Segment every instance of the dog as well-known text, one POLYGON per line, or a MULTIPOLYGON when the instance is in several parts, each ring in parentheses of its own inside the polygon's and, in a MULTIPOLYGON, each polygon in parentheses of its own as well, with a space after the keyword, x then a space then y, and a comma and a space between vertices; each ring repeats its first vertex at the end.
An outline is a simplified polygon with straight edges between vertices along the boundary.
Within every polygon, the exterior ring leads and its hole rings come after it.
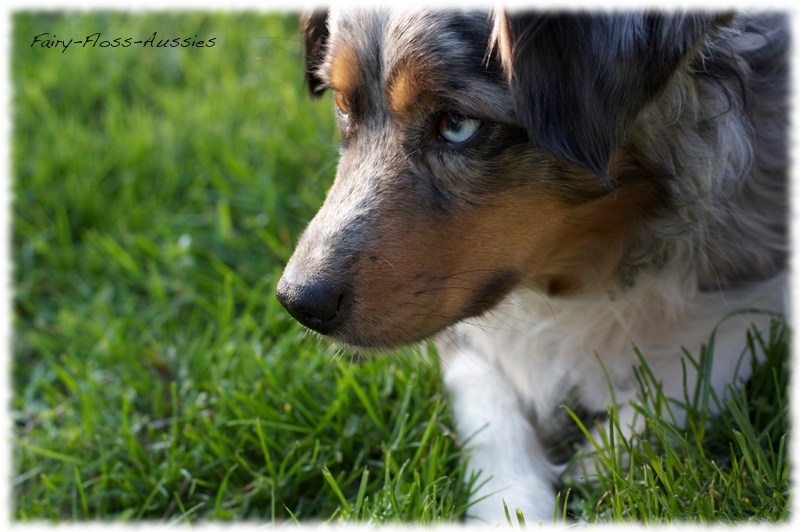
POLYGON ((588 421, 605 417, 614 392, 622 427, 634 431, 636 347, 669 396, 678 397, 697 380, 690 363, 682 364, 683 348, 696 356, 715 330, 711 386, 721 396, 730 384, 747 378, 749 364, 741 364, 748 328, 768 326, 768 315, 733 313, 738 309, 786 310, 787 268, 788 23, 782 13, 532 12, 387 9, 313 12, 302 15, 307 81, 312 96, 332 89, 341 140, 339 168, 322 207, 304 231, 275 291, 280 302, 302 325, 335 341, 368 351, 398 347, 435 337, 459 435, 475 447, 468 467, 486 481, 474 496, 468 516, 490 523, 505 522, 504 506, 521 509, 527 521, 553 522, 556 483, 565 466, 564 447, 576 425, 565 416, 564 404, 588 421))

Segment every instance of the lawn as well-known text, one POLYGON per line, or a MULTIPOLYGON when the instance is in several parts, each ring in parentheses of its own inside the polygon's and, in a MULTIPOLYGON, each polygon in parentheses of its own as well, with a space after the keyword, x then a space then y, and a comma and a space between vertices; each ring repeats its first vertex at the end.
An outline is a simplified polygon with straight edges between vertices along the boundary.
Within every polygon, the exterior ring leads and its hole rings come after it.
MULTIPOLYGON (((469 446, 455 437, 436 358, 413 348, 358 363, 304 332, 278 305, 273 289, 301 231, 321 203, 334 174, 338 139, 329 95, 312 103, 302 86, 303 62, 296 15, 247 12, 114 13, 110 12, 52 13, 18 12, 13 15, 12 53, 13 291, 12 385, 13 455, 11 517, 16 521, 204 522, 249 520, 263 522, 353 521, 447 523, 463 518, 475 479, 463 478, 469 446), (158 48, 124 42, 150 39, 214 45, 158 48), (44 40, 76 41, 99 32, 94 45, 40 46, 44 40)), ((725 415, 706 423, 708 396, 687 394, 697 411, 686 431, 668 425, 667 404, 643 371, 644 414, 652 418, 647 434, 627 441, 613 440, 619 452, 603 454, 593 482, 571 480, 567 509, 572 518, 589 522, 622 519, 644 522, 699 521, 779 521, 786 518, 790 504, 787 428, 788 332, 779 320, 769 335, 752 339, 764 343, 769 359, 725 415)))

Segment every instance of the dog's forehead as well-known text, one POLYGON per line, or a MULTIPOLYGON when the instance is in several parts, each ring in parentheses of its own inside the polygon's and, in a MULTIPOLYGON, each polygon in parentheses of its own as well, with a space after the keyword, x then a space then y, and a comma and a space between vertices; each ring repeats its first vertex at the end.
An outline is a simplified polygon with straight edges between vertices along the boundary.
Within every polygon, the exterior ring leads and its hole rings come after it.
POLYGON ((329 79, 335 78, 335 69, 347 69, 349 77, 355 77, 356 72, 362 77, 373 78, 380 75, 381 63, 380 52, 382 48, 387 15, 385 11, 355 9, 346 11, 338 10, 331 10, 328 23, 330 36, 325 62, 323 66, 323 75, 329 79))
POLYGON ((441 69, 462 68, 478 69, 483 66, 489 44, 491 25, 488 12, 471 12, 418 9, 397 11, 389 10, 332 10, 329 21, 330 37, 326 65, 329 79, 332 67, 344 57, 338 64, 346 63, 350 72, 357 70, 362 80, 383 85, 399 66, 413 64, 420 68, 431 66, 441 69))
POLYGON ((386 71, 390 73, 397 64, 419 62, 424 64, 429 57, 444 67, 470 66, 474 68, 482 67, 488 50, 491 27, 488 13, 482 12, 440 11, 424 10, 422 11, 404 11, 395 13, 390 17, 387 25, 383 53, 386 71))

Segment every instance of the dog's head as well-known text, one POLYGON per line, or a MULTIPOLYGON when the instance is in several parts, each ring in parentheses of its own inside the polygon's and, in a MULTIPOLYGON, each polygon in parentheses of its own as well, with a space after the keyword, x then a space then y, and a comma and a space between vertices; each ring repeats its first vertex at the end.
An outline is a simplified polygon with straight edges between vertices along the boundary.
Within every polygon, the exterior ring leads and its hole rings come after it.
POLYGON ((356 346, 393 346, 418 341, 466 318, 485 313, 521 284, 549 296, 563 296, 608 288, 637 237, 637 228, 665 202, 656 169, 643 167, 629 131, 691 55, 713 20, 711 16, 495 14, 451 11, 312 13, 304 18, 307 56, 307 80, 313 95, 332 88, 342 137, 339 170, 322 208, 304 232, 277 288, 278 299, 297 320, 315 331, 356 346))

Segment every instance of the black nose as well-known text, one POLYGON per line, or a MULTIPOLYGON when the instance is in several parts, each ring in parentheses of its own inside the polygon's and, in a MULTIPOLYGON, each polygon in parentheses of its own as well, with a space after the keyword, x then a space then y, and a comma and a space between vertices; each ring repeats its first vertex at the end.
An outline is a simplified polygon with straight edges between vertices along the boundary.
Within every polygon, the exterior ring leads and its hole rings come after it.
POLYGON ((296 284, 288 281, 283 276, 277 285, 276 294, 277 298, 290 314, 302 324, 307 327, 322 334, 330 334, 342 321, 342 316, 344 312, 345 290, 328 281, 320 281, 303 284, 296 284))

